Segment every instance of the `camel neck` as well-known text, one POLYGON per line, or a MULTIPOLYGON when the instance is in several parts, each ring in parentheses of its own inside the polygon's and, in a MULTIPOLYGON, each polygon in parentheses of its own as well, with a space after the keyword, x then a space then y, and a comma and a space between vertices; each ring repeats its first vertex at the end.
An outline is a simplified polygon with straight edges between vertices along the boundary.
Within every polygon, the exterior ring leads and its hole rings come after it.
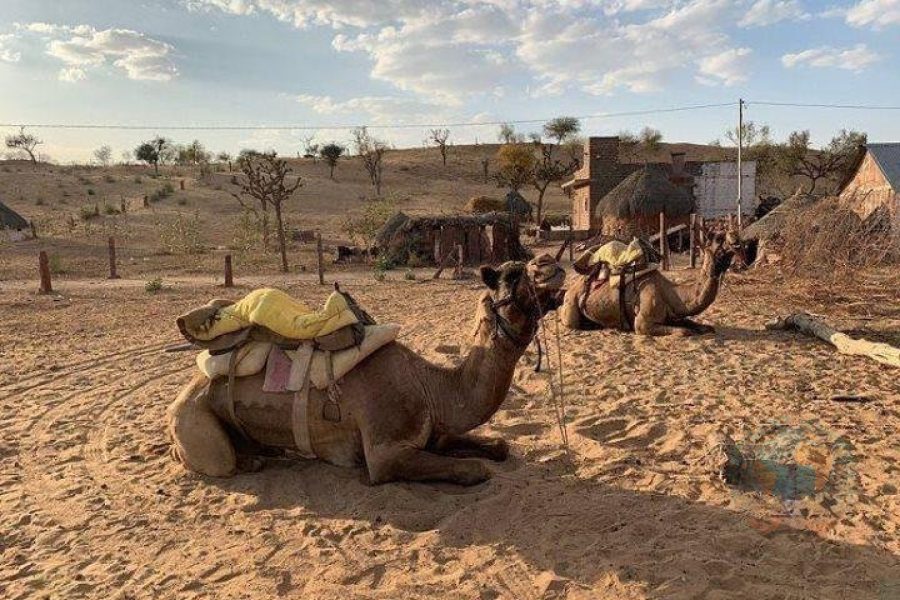
POLYGON ((712 265, 705 262, 702 269, 703 276, 701 280, 691 287, 691 292, 687 297, 683 298, 686 314, 681 316, 689 317, 698 315, 707 309, 715 300, 719 290, 720 278, 714 274, 714 270, 712 265))
POLYGON ((441 432, 459 434, 469 431, 488 421, 496 412, 506 398, 516 365, 524 349, 500 335, 493 335, 486 322, 482 322, 476 335, 477 339, 460 366, 445 371, 441 383, 442 389, 433 390, 435 428, 441 432))

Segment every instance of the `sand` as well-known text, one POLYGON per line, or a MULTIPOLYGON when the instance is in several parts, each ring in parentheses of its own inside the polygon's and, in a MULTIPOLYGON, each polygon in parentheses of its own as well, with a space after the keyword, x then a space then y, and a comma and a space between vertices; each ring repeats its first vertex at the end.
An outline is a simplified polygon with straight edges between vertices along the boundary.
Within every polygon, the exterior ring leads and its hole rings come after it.
MULTIPOLYGON (((263 471, 219 481, 187 473, 169 457, 163 412, 194 369, 192 354, 163 354, 162 347, 179 341, 172 319, 183 310, 225 293, 206 280, 180 280, 156 295, 145 294, 142 281, 62 282, 57 297, 36 297, 29 283, 0 286, 0 593, 3 598, 649 598, 900 598, 900 447, 896 441, 900 417, 898 373, 862 358, 840 356, 824 343, 762 328, 767 318, 801 308, 822 313, 836 326, 897 344, 900 302, 895 293, 877 304, 832 293, 800 297, 759 275, 729 276, 725 292, 703 319, 718 326, 717 334, 689 339, 643 339, 613 332, 562 332, 570 458, 566 459, 548 390, 548 374, 534 374, 531 351, 520 362, 507 402, 483 430, 509 440, 513 454, 488 483, 468 489, 447 485, 398 483, 369 487, 361 470, 337 468, 320 462, 271 460, 263 471), (756 488, 735 488, 720 481, 708 468, 709 435, 727 434, 739 443, 814 473, 810 490, 777 498, 763 471, 756 488), (832 402, 835 394, 866 395, 867 403, 832 402)), ((379 320, 403 323, 402 341, 435 361, 449 364, 457 358, 433 351, 439 344, 465 345, 479 286, 474 282, 409 282, 396 272, 383 284, 363 275, 344 284, 379 320)), ((294 280, 287 289, 310 303, 325 298, 323 288, 294 280)), ((555 358, 555 319, 546 321, 555 358)))

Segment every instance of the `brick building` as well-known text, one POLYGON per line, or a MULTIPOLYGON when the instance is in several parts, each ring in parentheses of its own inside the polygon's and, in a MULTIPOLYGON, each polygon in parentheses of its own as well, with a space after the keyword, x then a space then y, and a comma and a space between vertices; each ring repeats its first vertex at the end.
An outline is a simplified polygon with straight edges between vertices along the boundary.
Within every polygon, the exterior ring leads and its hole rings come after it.
POLYGON ((840 195, 842 199, 849 201, 861 218, 865 218, 880 207, 884 206, 895 215, 900 215, 900 143, 883 143, 879 144, 869 144, 861 149, 859 157, 850 177, 842 184, 840 195))
MULTIPOLYGON (((562 186, 572 201, 572 226, 577 231, 599 232, 604 230, 602 215, 598 212, 597 207, 601 200, 634 173, 649 167, 664 169, 673 185, 686 191, 695 199, 695 210, 702 216, 709 218, 719 217, 735 209, 737 195, 737 170, 734 162, 707 162, 687 161, 685 153, 672 153, 670 163, 639 163, 623 162, 620 152, 620 141, 617 136, 609 137, 590 137, 585 143, 582 165, 571 180, 562 186)), ((756 206, 755 189, 756 163, 745 160, 742 170, 742 205, 744 214, 752 214, 756 206)))

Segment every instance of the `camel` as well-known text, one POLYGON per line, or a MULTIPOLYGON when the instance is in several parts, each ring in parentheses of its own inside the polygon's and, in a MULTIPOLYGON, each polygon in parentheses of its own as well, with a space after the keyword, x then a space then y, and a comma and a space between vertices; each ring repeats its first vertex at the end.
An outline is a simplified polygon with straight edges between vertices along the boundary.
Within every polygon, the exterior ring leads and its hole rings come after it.
MULTIPOLYGON (((509 262, 497 269, 484 265, 479 271, 487 290, 478 302, 474 342, 463 362, 453 369, 433 365, 400 342, 391 342, 372 354, 341 379, 340 422, 323 419, 326 391, 310 390, 307 415, 311 446, 317 458, 339 466, 365 466, 370 483, 377 484, 398 480, 450 482, 468 486, 490 479, 491 471, 478 457, 503 462, 509 453, 505 440, 467 434, 490 419, 505 400, 517 362, 537 332, 543 314, 558 307, 558 297, 566 272, 547 254, 528 263, 509 262)), ((264 373, 235 380, 234 409, 244 435, 229 424, 221 393, 215 391, 223 378, 211 382, 201 374, 188 383, 168 409, 167 418, 175 458, 188 469, 214 478, 262 468, 261 456, 295 449, 291 426, 292 395, 262 392, 264 373)))
POLYGON ((713 332, 715 328, 691 320, 709 307, 717 296, 721 278, 730 266, 740 243, 732 234, 723 232, 711 233, 701 229, 698 233, 703 260, 700 271, 701 279, 694 284, 675 284, 657 270, 651 272, 631 283, 630 277, 621 298, 619 289, 610 287, 608 281, 602 285, 595 284, 586 298, 582 298, 586 285, 591 285, 587 276, 581 276, 565 293, 560 310, 560 316, 564 324, 571 329, 594 329, 609 328, 635 332, 640 335, 656 336, 704 334, 713 332))

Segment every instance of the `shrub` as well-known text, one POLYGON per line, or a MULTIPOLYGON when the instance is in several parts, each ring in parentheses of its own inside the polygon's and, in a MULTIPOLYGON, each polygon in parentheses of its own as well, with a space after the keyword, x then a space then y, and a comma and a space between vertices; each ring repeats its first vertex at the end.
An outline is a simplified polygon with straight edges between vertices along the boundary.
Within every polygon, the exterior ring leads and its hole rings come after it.
POLYGON ((104 210, 105 214, 110 215, 120 214, 119 213, 120 211, 115 207, 109 204, 105 204, 104 206, 104 210))
POLYGON ((79 218, 83 221, 88 221, 95 218, 99 216, 99 214, 95 213, 94 208, 86 206, 82 206, 79 210, 79 218))
POLYGON ((161 278, 158 277, 153 279, 149 280, 145 283, 145 291, 148 293, 157 293, 163 289, 163 283, 161 278))
POLYGON ((405 273, 404 278, 407 280, 411 281, 415 281, 416 277, 415 273, 412 269, 408 269, 405 273))
POLYGON ((503 199, 495 198, 487 196, 476 196, 471 198, 466 204, 464 208, 465 211, 472 214, 480 214, 494 212, 502 212, 507 210, 507 202, 503 199))
POLYGON ((164 195, 164 197, 167 197, 173 194, 175 190, 173 186, 169 181, 162 186, 161 191, 164 195))
POLYGON ((136 175, 133 179, 133 182, 136 184, 142 184, 142 178, 140 175, 136 175))
POLYGON ((383 282, 386 278, 386 274, 385 271, 376 268, 373 272, 373 276, 375 280, 379 282, 383 282))
POLYGON ((40 197, 35 200, 35 205, 39 206, 43 206, 45 203, 43 198, 40 197))
POLYGON ((195 254, 202 253, 205 249, 202 241, 200 215, 195 213, 191 215, 178 214, 170 224, 157 223, 157 228, 160 233, 160 239, 163 251, 169 254, 195 254))
POLYGON ((384 271, 388 271, 394 268, 395 266, 392 260, 388 256, 383 254, 375 259, 374 266, 376 270, 384 271))
POLYGON ((96 192, 95 191, 93 188, 88 188, 87 191, 87 195, 90 196, 94 196, 96 192))
POLYGON ((59 255, 50 255, 49 258, 49 268, 51 273, 55 275, 59 275, 67 273, 67 269, 65 268, 59 255))
POLYGON ((182 206, 187 205, 187 199, 183 197, 182 197, 177 200, 177 204, 182 206))
POLYGON ((104 182, 109 183, 114 183, 116 180, 113 176, 109 174, 105 174, 103 178, 104 182))

